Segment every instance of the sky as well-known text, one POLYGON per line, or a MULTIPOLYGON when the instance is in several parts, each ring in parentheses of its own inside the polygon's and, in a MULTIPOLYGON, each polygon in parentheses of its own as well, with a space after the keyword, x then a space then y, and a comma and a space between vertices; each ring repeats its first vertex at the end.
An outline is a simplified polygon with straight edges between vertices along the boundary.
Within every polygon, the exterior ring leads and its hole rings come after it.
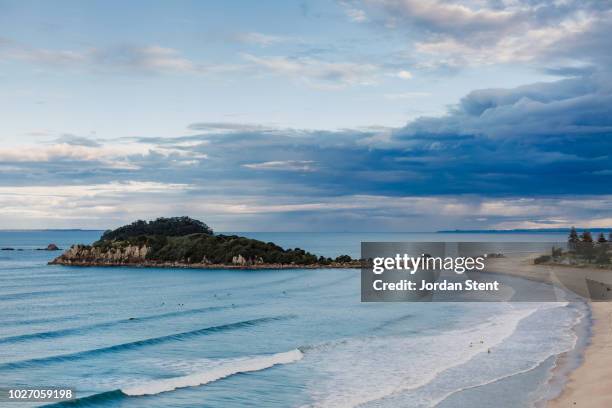
POLYGON ((580 227, 612 227, 612 62, 608 41, 612 33, 612 1, 469 0, 459 1, 380 0, 219 2, 181 1, 0 1, 0 229, 53 228, 112 228, 140 218, 186 215, 203 220, 218 231, 433 231, 443 229, 486 229, 580 227))

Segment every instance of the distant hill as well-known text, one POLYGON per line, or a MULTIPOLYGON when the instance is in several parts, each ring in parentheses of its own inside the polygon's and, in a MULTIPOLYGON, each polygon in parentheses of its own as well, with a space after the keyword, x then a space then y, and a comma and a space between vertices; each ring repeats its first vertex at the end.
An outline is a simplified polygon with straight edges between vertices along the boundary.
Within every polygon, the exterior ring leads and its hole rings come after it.
MULTIPOLYGON (((538 229, 503 229, 499 230, 495 229, 471 230, 463 230, 459 229, 453 230, 444 230, 436 231, 436 233, 569 233, 570 228, 540 228, 538 229)), ((576 227, 576 231, 585 231, 587 230, 591 232, 607 232, 612 231, 612 227, 608 228, 588 228, 576 227)))

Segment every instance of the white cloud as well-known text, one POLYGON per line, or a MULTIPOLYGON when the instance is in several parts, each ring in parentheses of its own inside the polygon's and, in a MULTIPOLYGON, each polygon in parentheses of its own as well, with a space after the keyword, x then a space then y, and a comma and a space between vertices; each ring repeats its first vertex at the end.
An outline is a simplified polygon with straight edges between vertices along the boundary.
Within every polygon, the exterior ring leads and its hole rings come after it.
MULTIPOLYGON (((149 181, 128 181, 126 182, 113 182, 102 184, 76 185, 22 186, 0 186, 0 206, 3 210, 0 216, 0 225, 4 228, 45 228, 75 226, 90 228, 107 228, 111 221, 131 213, 130 203, 134 200, 142 202, 154 202, 166 196, 175 196, 190 189, 190 185, 186 184, 153 182, 149 181)), ((127 219, 140 217, 140 215, 130 215, 127 219)), ((151 206, 159 211, 158 206, 151 206)))
POLYGON ((258 124, 227 122, 198 122, 189 125, 187 128, 201 132, 223 133, 226 132, 264 132, 278 130, 275 127, 258 124))
POLYGON ((244 54, 244 58, 253 63, 258 67, 263 68, 271 72, 306 81, 315 85, 326 86, 370 85, 376 82, 376 80, 380 73, 380 69, 377 65, 365 63, 343 62, 329 62, 307 57, 293 58, 282 56, 274 56, 260 57, 248 54, 244 54))
POLYGON ((402 93, 394 93, 386 94, 383 96, 387 99, 393 100, 402 99, 411 99, 431 96, 431 93, 427 92, 404 92, 402 93))
POLYGON ((182 55, 177 49, 155 45, 138 46, 134 45, 123 45, 101 48, 87 48, 75 50, 61 50, 37 48, 10 41, 0 42, 0 59, 25 61, 45 67, 60 67, 86 69, 97 72, 112 71, 128 71, 136 73, 180 73, 203 74, 222 72, 231 72, 242 69, 241 67, 225 64, 207 64, 199 62, 182 55))
POLYGON ((411 72, 405 70, 401 70, 396 74, 398 78, 408 80, 406 79, 410 79, 413 77, 411 72))
POLYGON ((188 190, 192 186, 182 183, 165 183, 146 181, 131 181, 121 182, 117 181, 103 184, 73 185, 28 186, 0 186, 0 196, 5 197, 53 197, 60 198, 93 197, 107 195, 127 194, 136 193, 159 193, 188 190))
POLYGON ((431 63, 452 66, 465 66, 488 65, 500 63, 523 62, 532 61, 553 51, 555 46, 570 38, 587 31, 594 23, 594 17, 583 17, 579 19, 565 21, 554 27, 533 27, 520 32, 508 33, 494 42, 472 42, 466 41, 459 37, 443 36, 416 43, 415 48, 419 53, 435 57, 435 62, 427 62, 421 65, 431 63))
POLYGON ((426 1, 412 0, 379 0, 367 2, 384 6, 395 18, 404 18, 442 30, 483 30, 493 28, 497 29, 501 26, 505 26, 514 22, 521 16, 523 11, 521 7, 510 7, 506 9, 494 9, 484 6, 482 2, 473 2, 470 8, 465 2, 456 1, 446 2, 435 0, 426 1))
POLYGON ((248 164, 244 164, 243 167, 259 170, 286 171, 301 171, 305 172, 314 171, 315 169, 313 165, 314 161, 308 160, 286 160, 284 161, 272 161, 257 163, 248 164))
POLYGON ((349 17, 352 21, 360 23, 363 22, 367 21, 367 17, 366 12, 360 9, 350 8, 346 11, 349 17))
POLYGON ((256 230, 272 221, 280 231, 291 225, 307 226, 311 220, 320 224, 318 228, 327 229, 356 222, 369 228, 405 231, 446 229, 471 227, 500 229, 515 228, 542 228, 578 226, 583 227, 612 227, 610 208, 612 196, 587 197, 490 199, 471 196, 419 196, 349 195, 330 197, 275 195, 273 202, 267 194, 235 194, 231 197, 203 192, 200 187, 189 184, 145 181, 131 181, 87 185, 11 186, 0 186, 0 206, 4 209, 0 216, 1 228, 48 227, 92 227, 107 228, 137 219, 186 214, 202 219, 218 229, 234 230, 245 227, 241 222, 247 222, 256 230), (585 212, 584 202, 591 207, 589 212, 585 212))
POLYGON ((184 57, 175 49, 157 46, 147 46, 132 49, 132 55, 125 62, 141 68, 159 72, 194 72, 200 69, 194 62, 184 57))
POLYGON ((306 199, 278 196, 273 204, 265 197, 211 198, 202 203, 195 201, 192 210, 196 213, 214 214, 222 219, 226 216, 243 215, 253 216, 276 214, 288 222, 287 213, 304 213, 317 214, 316 217, 329 217, 346 221, 350 219, 371 223, 370 225, 397 230, 415 230, 414 222, 418 220, 420 230, 452 229, 456 226, 463 228, 473 220, 479 223, 477 228, 488 229, 541 228, 565 228, 573 225, 590 228, 601 227, 612 227, 612 220, 608 206, 612 203, 612 196, 555 199, 541 198, 490 199, 484 198, 453 196, 418 196, 397 197, 374 195, 350 195, 348 196, 306 199), (608 213, 603 216, 587 216, 582 205, 584 200, 591 202, 601 212, 608 213))
POLYGON ((539 204, 537 200, 531 199, 507 199, 505 200, 487 200, 481 203, 476 211, 478 215, 511 217, 518 216, 539 216, 547 214, 547 208, 539 204))
POLYGON ((272 35, 256 32, 250 32, 246 33, 241 33, 234 36, 237 41, 249 44, 255 44, 264 47, 269 46, 280 43, 286 42, 291 40, 291 38, 283 36, 272 35))
POLYGON ((421 62, 415 66, 427 68, 445 66, 457 67, 533 61, 538 60, 549 64, 554 57, 561 63, 571 56, 564 51, 569 47, 581 48, 578 53, 584 54, 584 45, 580 47, 580 39, 591 34, 602 37, 595 32, 603 26, 610 26, 612 13, 606 4, 599 2, 556 2, 525 0, 506 1, 480 0, 425 1, 415 0, 364 0, 351 2, 352 7, 361 6, 382 20, 381 26, 397 31, 402 30, 409 34, 417 58, 421 62))
MULTIPOLYGON (((189 149, 194 146, 189 144, 183 146, 179 143, 169 146, 130 142, 114 142, 107 144, 75 144, 73 140, 64 138, 50 144, 27 144, 10 147, 0 147, 0 161, 7 163, 31 163, 88 162, 103 167, 116 169, 133 170, 139 169, 138 160, 153 155, 164 157, 169 165, 173 162, 180 165, 195 164, 200 160, 204 160, 209 157, 204 153, 189 149)), ((207 143, 199 143, 200 146, 207 143)))
POLYGON ((352 21, 358 23, 362 23, 367 21, 368 19, 367 13, 361 8, 356 7, 349 1, 340 1, 339 3, 348 18, 352 21))
POLYGON ((132 154, 145 154, 148 150, 150 146, 139 144, 130 144, 103 146, 88 146, 65 143, 56 143, 49 145, 21 145, 14 147, 8 147, 0 148, 0 161, 16 163, 23 162, 41 162, 64 161, 87 162, 99 162, 108 166, 118 168, 131 168, 132 166, 126 161, 128 156, 132 154))

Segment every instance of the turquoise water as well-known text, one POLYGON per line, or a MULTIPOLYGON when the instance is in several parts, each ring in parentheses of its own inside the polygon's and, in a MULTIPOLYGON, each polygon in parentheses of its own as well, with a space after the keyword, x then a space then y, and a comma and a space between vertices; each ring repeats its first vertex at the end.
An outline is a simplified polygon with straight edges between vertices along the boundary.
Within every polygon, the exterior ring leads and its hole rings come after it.
MULTIPOLYGON (((80 400, 63 406, 126 407, 230 407, 253 406, 279 407, 430 406, 492 406, 529 406, 550 391, 546 383, 556 355, 573 348, 576 340, 573 328, 584 312, 581 304, 438 303, 360 304, 359 270, 322 270, 242 271, 117 268, 72 268, 45 264, 59 253, 34 250, 53 242, 64 248, 75 242, 92 242, 100 232, 76 231, 43 231, 39 232, 0 232, 0 247, 12 247, 23 251, 0 251, 0 387, 66 386, 76 389, 80 400)), ((252 237, 331 256, 347 253, 358 257, 360 241, 509 240, 508 234, 469 237, 464 234, 359 234, 244 233, 252 237)), ((564 240, 563 235, 541 234, 529 239, 544 241, 564 240)), ((525 241, 525 236, 515 236, 516 241, 525 241)))

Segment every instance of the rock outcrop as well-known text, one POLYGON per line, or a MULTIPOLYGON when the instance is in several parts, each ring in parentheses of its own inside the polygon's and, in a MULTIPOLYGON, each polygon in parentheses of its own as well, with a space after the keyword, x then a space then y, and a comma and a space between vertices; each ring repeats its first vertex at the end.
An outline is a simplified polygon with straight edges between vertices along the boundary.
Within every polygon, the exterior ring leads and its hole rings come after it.
POLYGON ((42 248, 37 248, 37 250, 42 251, 57 251, 61 249, 56 245, 57 244, 52 243, 47 246, 48 247, 42 248))
POLYGON ((264 263, 263 259, 261 257, 253 258, 246 258, 239 254, 239 255, 232 257, 232 263, 233 265, 246 266, 262 264, 264 263))
POLYGON ((132 245, 107 248, 85 245, 74 245, 63 254, 52 261, 51 264, 75 265, 130 265, 146 263, 146 256, 150 249, 146 246, 140 246, 132 245))

